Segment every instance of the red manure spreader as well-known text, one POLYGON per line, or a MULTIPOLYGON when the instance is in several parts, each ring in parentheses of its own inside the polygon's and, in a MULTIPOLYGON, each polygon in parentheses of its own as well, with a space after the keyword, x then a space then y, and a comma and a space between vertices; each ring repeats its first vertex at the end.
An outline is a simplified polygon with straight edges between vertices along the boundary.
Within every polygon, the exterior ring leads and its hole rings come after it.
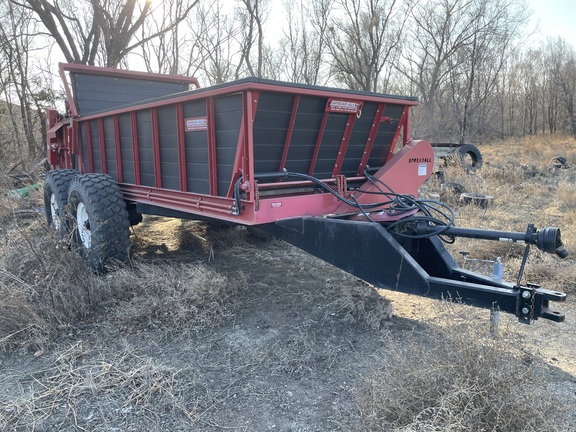
POLYGON ((67 113, 48 110, 47 156, 52 169, 46 175, 44 186, 47 223, 63 238, 70 238, 73 246, 96 272, 113 262, 129 259, 130 225, 139 223, 145 214, 256 226, 378 287, 434 298, 453 298, 474 306, 499 309, 516 315, 522 323, 530 323, 539 318, 562 321, 565 315, 549 306, 552 301, 563 302, 566 295, 531 284, 522 285, 522 276, 530 245, 563 258, 567 256, 558 228, 536 229, 531 223, 524 233, 460 228, 454 225, 454 212, 442 202, 417 198, 419 188, 434 171, 434 150, 428 141, 411 139, 410 108, 418 104, 416 98, 295 84, 254 78, 249 78, 201 89, 194 78, 67 64, 59 65, 67 96, 67 113), (460 268, 443 245, 460 237, 525 243, 525 253, 518 280, 513 284, 460 268))

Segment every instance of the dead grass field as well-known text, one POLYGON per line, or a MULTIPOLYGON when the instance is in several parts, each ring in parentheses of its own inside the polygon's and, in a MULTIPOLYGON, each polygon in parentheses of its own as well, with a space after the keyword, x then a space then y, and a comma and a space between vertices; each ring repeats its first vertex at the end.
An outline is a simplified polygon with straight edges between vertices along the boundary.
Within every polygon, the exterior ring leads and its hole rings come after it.
MULTIPOLYGON (((434 179, 426 185, 429 193, 441 193, 456 209, 458 226, 524 231, 529 221, 540 227, 559 226, 570 256, 564 261, 532 250, 525 279, 571 294, 564 308, 568 320, 561 324, 541 320, 532 326, 522 326, 509 316, 502 316, 500 338, 488 336, 488 311, 379 290, 281 242, 256 236, 243 228, 218 229, 196 222, 149 217, 134 229, 132 263, 100 277, 93 274, 46 230, 42 218, 14 211, 39 206, 40 191, 23 200, 4 194, 0 205, 0 430, 33 431, 411 431, 576 431, 576 220, 576 140, 568 137, 537 137, 483 144, 484 168, 470 175, 453 163, 443 168, 447 181, 462 183, 470 192, 494 195, 493 205, 486 209, 463 205, 457 196, 446 194, 434 179), (555 156, 565 157, 567 164, 558 168, 553 165, 555 156)), ((460 239, 450 249, 461 265, 489 273, 490 266, 463 261, 460 250, 477 259, 503 259, 506 280, 515 280, 524 248, 518 245, 460 239)), ((6 177, 1 179, 3 192, 12 188, 6 177)))

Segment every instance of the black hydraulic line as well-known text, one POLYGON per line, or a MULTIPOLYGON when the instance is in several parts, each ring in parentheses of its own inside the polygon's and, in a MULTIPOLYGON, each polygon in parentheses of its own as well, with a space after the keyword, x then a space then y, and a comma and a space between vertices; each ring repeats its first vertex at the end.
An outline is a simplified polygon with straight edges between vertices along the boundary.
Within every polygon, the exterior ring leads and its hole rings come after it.
MULTIPOLYGON (((568 254, 561 240, 560 228, 544 228, 538 231, 530 224, 526 233, 460 228, 454 226, 455 212, 447 205, 439 201, 418 199, 412 196, 395 193, 388 185, 381 180, 374 177, 365 168, 364 173, 366 177, 378 190, 380 194, 386 196, 390 201, 376 203, 362 204, 352 195, 350 200, 340 194, 317 178, 306 174, 289 172, 285 168, 282 172, 260 173, 253 176, 258 179, 275 179, 292 177, 305 179, 312 182, 344 203, 359 210, 370 222, 374 222, 366 210, 372 209, 388 205, 388 210, 397 213, 407 212, 417 209, 424 215, 404 218, 386 225, 386 229, 399 236, 418 239, 439 235, 444 242, 453 242, 455 237, 461 237, 512 242, 521 242, 534 245, 543 252, 555 253, 561 258, 566 258, 568 254), (380 185, 389 190, 390 192, 383 190, 380 185), (445 218, 440 220, 437 216, 445 218)), ((239 178, 235 185, 235 195, 237 210, 240 214, 240 184, 243 178, 239 178)), ((370 191, 359 191, 367 193, 379 193, 370 191)))
POLYGON ((284 178, 288 177, 288 172, 285 168, 284 170, 280 172, 276 172, 258 173, 254 174, 254 178, 257 179, 271 179, 269 180, 284 178))
MULTIPOLYGON (((307 180, 317 185, 323 190, 333 195, 339 200, 352 207, 359 209, 369 222, 376 223, 369 215, 368 210, 389 206, 386 210, 397 215, 417 210, 424 214, 424 218, 437 228, 433 233, 417 234, 407 233, 397 229, 404 224, 411 222, 413 218, 404 218, 387 226, 387 230, 394 231, 398 235, 405 237, 418 238, 424 238, 437 235, 445 242, 454 243, 454 238, 444 234, 446 227, 453 226, 455 215, 453 210, 446 204, 439 201, 418 199, 413 196, 394 192, 392 188, 380 179, 376 178, 370 174, 368 166, 363 173, 368 180, 378 191, 366 191, 358 188, 356 192, 385 196, 389 201, 366 204, 359 203, 355 196, 351 194, 351 199, 346 198, 317 178, 306 174, 290 172, 285 169, 279 172, 254 173, 254 178, 260 180, 269 180, 293 177, 307 180), (445 220, 438 219, 437 215, 445 220), (382 186, 389 191, 384 190, 382 186)), ((242 177, 235 184, 235 193, 236 205, 240 210, 239 187, 242 177)))
POLYGON ((339 200, 352 207, 359 208, 359 204, 365 209, 369 209, 381 207, 390 204, 390 202, 383 202, 367 204, 360 204, 346 198, 317 178, 306 174, 290 172, 285 170, 281 172, 265 173, 259 173, 254 175, 254 179, 275 179, 292 177, 304 179, 310 181, 318 186, 325 191, 335 196, 339 200))
POLYGON ((365 211, 361 204, 359 203, 354 195, 351 195, 352 198, 357 205, 361 212, 366 218, 369 221, 373 223, 376 223, 369 214, 369 213, 365 211))
POLYGON ((235 182, 234 189, 234 194, 235 204, 236 210, 232 213, 235 215, 240 215, 241 213, 240 189, 240 185, 242 181, 242 177, 241 177, 235 182))

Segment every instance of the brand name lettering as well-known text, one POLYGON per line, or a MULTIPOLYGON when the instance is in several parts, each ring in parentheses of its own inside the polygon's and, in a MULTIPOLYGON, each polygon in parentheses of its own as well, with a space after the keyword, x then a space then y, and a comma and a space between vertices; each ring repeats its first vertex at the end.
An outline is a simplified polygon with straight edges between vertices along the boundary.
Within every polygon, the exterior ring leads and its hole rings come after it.
POLYGON ((332 109, 347 110, 354 110, 354 111, 358 110, 360 104, 354 102, 342 101, 338 101, 334 100, 336 101, 331 101, 330 106, 332 109))
POLYGON ((431 163, 433 159, 429 158, 409 158, 408 163, 431 163))
POLYGON ((200 131, 207 130, 207 119, 204 117, 200 117, 196 118, 191 118, 185 119, 185 130, 186 132, 195 131, 200 131))
POLYGON ((326 110, 330 112, 350 113, 354 113, 358 114, 362 108, 362 103, 358 102, 342 100, 330 100, 326 110))

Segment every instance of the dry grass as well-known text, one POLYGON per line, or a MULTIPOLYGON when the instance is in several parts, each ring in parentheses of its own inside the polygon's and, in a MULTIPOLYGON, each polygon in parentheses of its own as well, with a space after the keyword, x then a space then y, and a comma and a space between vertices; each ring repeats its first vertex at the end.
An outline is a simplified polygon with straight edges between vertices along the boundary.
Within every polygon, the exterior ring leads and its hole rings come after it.
POLYGON ((445 312, 439 320, 456 320, 459 324, 447 326, 440 322, 432 333, 428 328, 425 336, 416 332, 405 334, 391 334, 386 337, 387 349, 376 354, 377 359, 373 371, 362 375, 356 395, 359 416, 365 431, 427 432, 432 431, 444 432, 485 431, 503 432, 514 431, 564 431, 569 426, 562 420, 571 407, 555 396, 543 384, 541 363, 519 350, 514 353, 508 347, 519 346, 513 335, 494 340, 467 319, 461 319, 452 312, 448 318, 445 312))
POLYGON ((5 232, 4 242, 0 247, 0 290, 2 301, 0 305, 0 347, 7 348, 24 347, 32 349, 43 349, 75 320, 87 317, 109 302, 113 294, 107 283, 94 275, 86 267, 81 259, 74 254, 68 253, 67 248, 53 237, 40 221, 34 221, 28 227, 16 226, 5 232))
POLYGON ((139 355, 128 347, 117 354, 103 358, 92 352, 80 341, 53 354, 53 363, 40 373, 24 378, 19 400, 0 400, 0 426, 4 428, 10 426, 11 430, 53 430, 56 424, 63 428, 75 425, 76 430, 115 430, 125 422, 127 417, 141 415, 160 409, 163 415, 193 417, 194 400, 199 396, 193 392, 188 392, 187 398, 180 397, 182 377, 193 382, 194 369, 177 369, 160 363, 155 359, 139 355))
POLYGON ((123 298, 111 314, 111 318, 129 332, 147 328, 163 326, 171 331, 183 332, 189 330, 198 330, 215 326, 226 317, 231 315, 231 297, 246 287, 246 280, 242 272, 231 276, 226 276, 201 264, 159 262, 161 263, 140 263, 128 268, 119 269, 109 276, 109 283, 115 292, 124 293, 123 298))
POLYGON ((0 247, 0 349, 12 350, 22 348, 42 352, 54 345, 61 336, 75 327, 80 320, 87 321, 106 314, 126 331, 132 332, 147 328, 163 326, 167 332, 196 330, 217 325, 230 314, 232 296, 247 285, 244 275, 238 272, 231 276, 225 276, 201 263, 135 262, 128 266, 120 267, 103 276, 95 275, 77 255, 73 253, 48 230, 40 218, 21 221, 8 214, 6 219, 9 223, 3 225, 3 241, 0 247))
POLYGON ((349 285, 342 289, 335 295, 336 300, 329 304, 330 313, 349 323, 357 323, 372 331, 382 330, 393 316, 393 310, 388 300, 383 296, 381 291, 377 291, 372 287, 360 281, 349 285))

